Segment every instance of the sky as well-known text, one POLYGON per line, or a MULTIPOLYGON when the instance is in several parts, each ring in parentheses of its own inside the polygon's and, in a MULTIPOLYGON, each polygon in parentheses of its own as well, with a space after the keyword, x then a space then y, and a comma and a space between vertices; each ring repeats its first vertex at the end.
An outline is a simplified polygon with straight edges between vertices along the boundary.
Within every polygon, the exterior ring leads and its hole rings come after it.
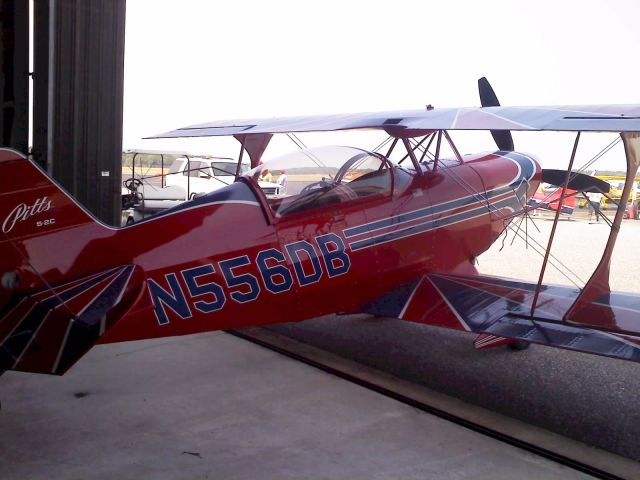
MULTIPOLYGON (((232 139, 213 138, 190 140, 141 140, 146 136, 196 123, 229 119, 413 109, 423 109, 426 104, 442 107, 478 106, 477 78, 487 76, 502 105, 640 104, 640 65, 638 61, 640 4, 637 0, 536 0, 357 1, 353 0, 310 2, 298 1, 128 0, 125 47, 124 148, 176 150, 236 157, 240 146, 232 139)), ((548 132, 513 132, 516 150, 536 154, 544 167, 567 168, 575 134, 548 132)), ((306 145, 347 144, 371 150, 385 137, 381 132, 299 134, 306 145)), ((495 149, 488 132, 452 132, 452 137, 462 153, 495 149)), ((615 138, 612 134, 584 134, 576 159, 579 167, 615 138)), ((602 169, 624 169, 624 154, 620 144, 596 165, 602 169)), ((283 137, 268 148, 265 157, 297 148, 283 137)))

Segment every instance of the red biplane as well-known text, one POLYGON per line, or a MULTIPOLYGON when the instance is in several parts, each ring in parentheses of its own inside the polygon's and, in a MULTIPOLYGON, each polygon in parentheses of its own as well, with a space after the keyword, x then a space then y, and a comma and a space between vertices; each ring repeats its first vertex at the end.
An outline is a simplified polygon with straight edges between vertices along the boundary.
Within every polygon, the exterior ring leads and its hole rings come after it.
POLYGON ((620 204, 601 263, 583 289, 544 285, 546 258, 537 284, 478 275, 473 263, 519 215, 527 215, 527 203, 543 180, 561 187, 560 204, 569 189, 584 192, 603 188, 594 178, 571 173, 575 148, 566 172, 544 172, 533 156, 515 152, 509 130, 549 130, 578 132, 593 131, 619 132, 624 142, 628 166, 625 199, 640 162, 640 106, 528 107, 501 107, 487 82, 480 82, 484 107, 217 122, 183 128, 155 137, 233 136, 241 143, 239 165, 247 154, 254 168, 230 185, 128 227, 116 228, 100 223, 33 162, 9 148, 0 150, 0 369, 62 374, 95 344, 143 339, 306 319, 324 314, 366 312, 476 333, 476 347, 531 342, 640 361, 640 296, 611 293, 608 281, 610 256, 625 207, 620 204), (390 135, 384 154, 341 146, 309 149, 261 164, 261 157, 274 134, 374 128, 390 135), (491 130, 498 147, 497 152, 460 156, 449 134, 450 130, 491 130), (264 169, 286 176, 287 196, 267 197, 257 184, 264 169), (453 158, 444 159, 440 149, 449 144, 453 158), (391 154, 400 151, 402 159, 392 163, 391 154))

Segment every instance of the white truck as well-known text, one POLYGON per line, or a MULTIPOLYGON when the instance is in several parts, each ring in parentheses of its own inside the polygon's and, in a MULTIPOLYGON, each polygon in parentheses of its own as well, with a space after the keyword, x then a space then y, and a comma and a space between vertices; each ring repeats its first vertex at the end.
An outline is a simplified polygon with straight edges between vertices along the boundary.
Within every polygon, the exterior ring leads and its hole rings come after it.
MULTIPOLYGON (((238 163, 235 159, 228 158, 201 156, 189 156, 185 155, 175 159, 170 167, 169 172, 165 175, 148 178, 142 177, 138 178, 132 177, 124 181, 123 198, 123 214, 122 219, 123 225, 127 225, 196 197, 219 189, 234 182, 238 163)), ((284 186, 278 183, 260 181, 259 185, 267 196, 272 197, 284 194, 284 186)), ((242 163, 240 167, 240 176, 249 170, 249 165, 242 163)))

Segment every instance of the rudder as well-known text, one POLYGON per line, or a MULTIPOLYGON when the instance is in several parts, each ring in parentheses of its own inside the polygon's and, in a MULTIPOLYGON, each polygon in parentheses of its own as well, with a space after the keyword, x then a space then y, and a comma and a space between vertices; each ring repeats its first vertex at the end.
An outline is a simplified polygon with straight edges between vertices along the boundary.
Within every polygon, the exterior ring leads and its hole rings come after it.
POLYGON ((25 294, 62 281, 71 273, 69 258, 74 254, 65 255, 71 244, 77 244, 79 239, 89 239, 111 234, 110 230, 95 219, 39 167, 20 153, 6 148, 0 148, 0 310, 15 294, 25 294))
POLYGON ((34 235, 39 235, 85 223, 94 223, 95 221, 87 211, 75 202, 71 198, 62 188, 57 185, 36 165, 18 152, 4 148, 0 148, 0 223, 0 229, 3 234, 2 240, 15 240, 34 235))
POLYGON ((103 333, 122 316, 139 296, 143 283, 139 267, 126 262, 126 258, 118 254, 117 229, 101 224, 42 170, 23 155, 10 149, 0 148, 0 374, 7 369, 43 373, 62 374, 93 346, 103 333))

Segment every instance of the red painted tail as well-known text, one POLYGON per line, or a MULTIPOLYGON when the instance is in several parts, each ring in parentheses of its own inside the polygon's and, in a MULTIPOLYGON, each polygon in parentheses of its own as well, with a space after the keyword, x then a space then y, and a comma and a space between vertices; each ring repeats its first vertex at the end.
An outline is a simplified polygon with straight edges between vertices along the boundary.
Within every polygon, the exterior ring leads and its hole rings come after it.
POLYGON ((133 279, 140 269, 126 262, 114 252, 116 229, 100 224, 37 166, 15 151, 0 148, 0 373, 8 369, 61 374, 86 352, 113 322, 117 320, 136 297, 142 283, 139 278, 133 279))
POLYGON ((100 236, 108 233, 109 229, 101 225, 82 207, 78 204, 60 187, 53 182, 40 168, 17 152, 6 149, 0 149, 0 273, 2 292, 8 290, 27 291, 44 286, 41 276, 54 283, 65 279, 65 259, 60 253, 60 249, 69 245, 81 236, 84 238, 100 236))
POLYGON ((90 214, 57 185, 37 166, 19 153, 8 149, 0 148, 0 219, 2 232, 14 240, 28 236, 41 235, 52 230, 58 230, 86 223, 96 223, 90 214))

